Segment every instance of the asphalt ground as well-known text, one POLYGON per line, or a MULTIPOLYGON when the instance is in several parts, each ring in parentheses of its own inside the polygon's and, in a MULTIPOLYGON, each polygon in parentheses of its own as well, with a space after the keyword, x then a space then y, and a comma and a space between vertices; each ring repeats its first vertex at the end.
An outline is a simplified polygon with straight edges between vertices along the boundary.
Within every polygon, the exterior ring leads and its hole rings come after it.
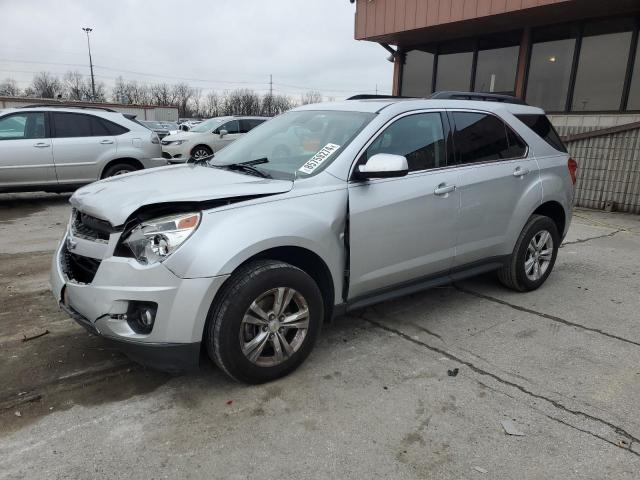
POLYGON ((91 336, 58 310, 47 286, 52 252, 63 233, 70 212, 67 196, 38 194, 0 194, 0 478, 289 478, 586 479, 640 479, 640 217, 578 209, 551 276, 540 290, 522 295, 502 288, 492 274, 374 306, 325 325, 321 340, 306 363, 289 377, 259 387, 236 384, 210 364, 189 375, 168 375, 139 367, 101 339, 91 336), (502 422, 507 419, 523 436, 506 435, 502 422))

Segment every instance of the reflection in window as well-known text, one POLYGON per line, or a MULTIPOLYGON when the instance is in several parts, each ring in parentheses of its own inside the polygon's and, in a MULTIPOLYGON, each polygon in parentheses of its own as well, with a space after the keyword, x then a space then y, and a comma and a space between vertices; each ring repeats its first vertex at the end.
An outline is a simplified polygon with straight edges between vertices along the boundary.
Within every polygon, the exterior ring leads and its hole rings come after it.
POLYGON ((640 45, 637 49, 635 58, 634 69, 629 92, 629 97, 627 106, 627 110, 640 110, 640 45))
POLYGON ((479 51, 478 55, 475 82, 475 91, 483 92, 513 94, 515 89, 515 82, 519 50, 518 46, 505 47, 479 51))
POLYGON ((631 29, 632 25, 628 25, 629 31, 618 31, 625 27, 624 22, 618 21, 612 22, 608 21, 586 25, 582 43, 574 93, 572 111, 583 111, 618 110, 620 106, 632 35, 631 29))
POLYGON ((463 164, 510 158, 522 155, 526 147, 514 133, 512 137, 513 146, 510 148, 504 123, 494 116, 485 114, 468 112, 452 112, 455 124, 454 141, 458 154, 458 163, 463 164))
POLYGON ((444 136, 440 113, 425 113, 406 116, 398 120, 388 127, 368 148, 365 154, 367 159, 378 153, 386 153, 406 156, 410 171, 419 171, 444 166, 445 159, 444 154, 444 136))
POLYGON ((401 93, 403 96, 416 97, 428 97, 432 92, 432 78, 433 72, 434 54, 429 52, 418 50, 412 50, 406 54, 405 62, 402 73, 402 80, 401 93))
POLYGON ((436 91, 468 91, 470 87, 470 82, 473 57, 472 51, 458 53, 442 54, 438 55, 436 85, 436 91))
POLYGON ((548 111, 565 111, 574 53, 576 32, 569 27, 560 29, 556 28, 542 30, 534 34, 534 43, 532 47, 526 95, 527 103, 540 107, 548 111))

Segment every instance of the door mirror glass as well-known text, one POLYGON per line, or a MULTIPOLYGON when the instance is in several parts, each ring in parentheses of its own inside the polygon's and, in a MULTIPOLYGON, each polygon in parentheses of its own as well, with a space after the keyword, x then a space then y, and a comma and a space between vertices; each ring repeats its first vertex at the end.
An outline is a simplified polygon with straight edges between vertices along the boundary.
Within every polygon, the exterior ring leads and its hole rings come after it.
POLYGON ((369 158, 365 164, 358 166, 357 177, 361 179, 376 178, 389 178, 407 176, 409 169, 406 157, 400 155, 382 153, 376 154, 369 158))
POLYGON ((219 131, 219 137, 222 138, 229 133, 228 132, 226 129, 223 129, 219 131))

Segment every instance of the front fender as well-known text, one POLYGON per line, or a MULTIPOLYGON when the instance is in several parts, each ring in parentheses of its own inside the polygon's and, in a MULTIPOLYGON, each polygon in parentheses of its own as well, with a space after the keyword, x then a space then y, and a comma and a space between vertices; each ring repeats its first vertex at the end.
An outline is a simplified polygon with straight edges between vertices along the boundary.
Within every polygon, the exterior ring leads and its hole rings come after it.
POLYGON ((345 259, 344 233, 347 208, 347 189, 338 189, 330 191, 301 196, 293 196, 249 205, 243 204, 203 212, 201 224, 195 234, 175 253, 164 263, 170 270, 182 278, 210 277, 231 274, 238 266, 259 253, 278 247, 297 247, 306 249, 316 254, 325 262, 332 276, 335 289, 335 298, 341 297, 345 259))

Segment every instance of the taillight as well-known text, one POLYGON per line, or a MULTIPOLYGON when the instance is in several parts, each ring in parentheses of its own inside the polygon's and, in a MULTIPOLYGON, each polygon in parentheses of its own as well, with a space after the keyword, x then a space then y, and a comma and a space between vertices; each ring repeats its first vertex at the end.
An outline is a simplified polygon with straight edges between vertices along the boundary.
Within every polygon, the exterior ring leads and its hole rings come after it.
POLYGON ((578 167, 577 163, 573 158, 569 158, 568 163, 568 168, 571 179, 573 184, 575 185, 577 180, 576 176, 577 168, 578 167))

